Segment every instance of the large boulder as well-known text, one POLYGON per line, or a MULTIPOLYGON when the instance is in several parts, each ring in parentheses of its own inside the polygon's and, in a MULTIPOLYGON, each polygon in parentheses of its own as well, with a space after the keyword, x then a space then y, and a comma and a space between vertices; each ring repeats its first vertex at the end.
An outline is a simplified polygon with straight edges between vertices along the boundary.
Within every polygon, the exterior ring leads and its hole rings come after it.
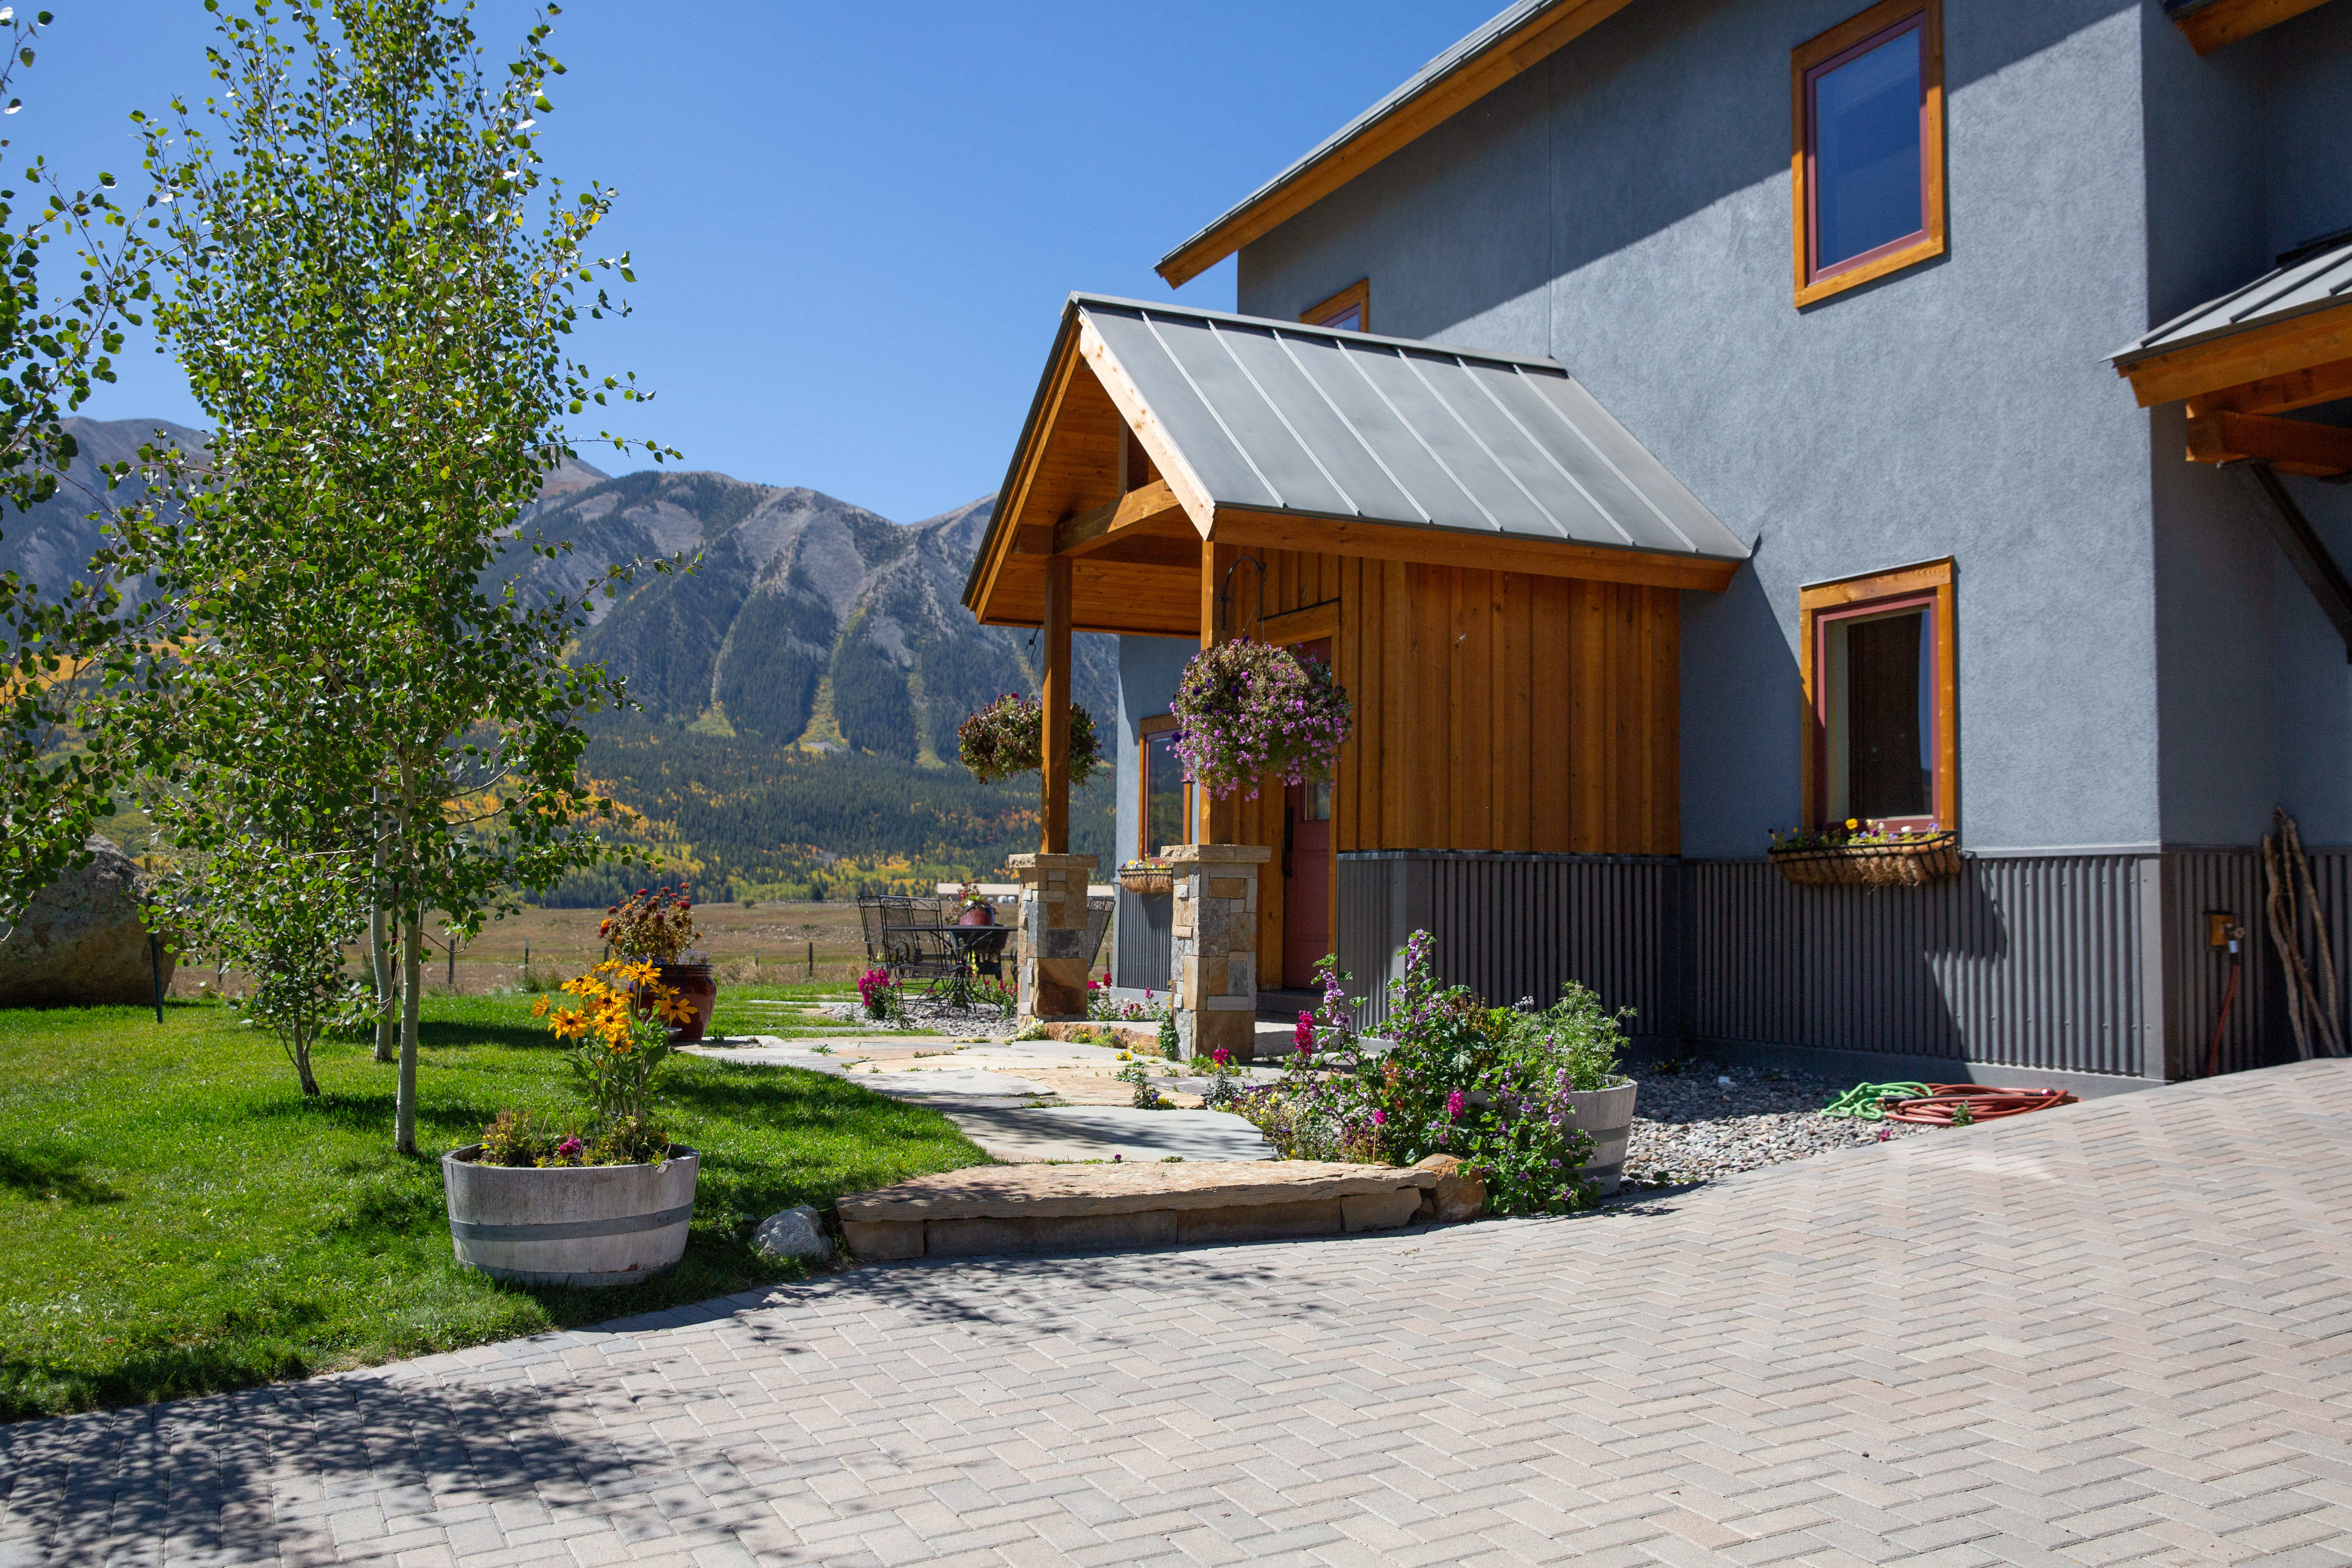
MULTIPOLYGON (((148 935, 139 915, 137 868, 128 855, 103 837, 92 836, 86 844, 95 856, 88 866, 68 872, 37 897, 0 945, 0 1006, 146 1005, 153 999, 153 983, 148 935)), ((163 979, 168 988, 174 965, 172 954, 162 952, 163 979)))

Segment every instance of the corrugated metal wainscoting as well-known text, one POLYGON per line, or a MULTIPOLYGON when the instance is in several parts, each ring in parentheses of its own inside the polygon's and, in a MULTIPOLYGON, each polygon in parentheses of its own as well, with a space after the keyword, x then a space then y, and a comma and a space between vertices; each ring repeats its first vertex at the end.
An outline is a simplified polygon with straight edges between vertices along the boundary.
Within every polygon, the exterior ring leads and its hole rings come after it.
MULTIPOLYGON (((2209 946, 2206 913, 2229 912, 2246 929, 2238 990, 2220 1047, 2220 1068, 2226 1072, 2291 1059, 2295 1052, 2284 1003, 2284 980, 2265 919, 2265 879, 2257 850, 2223 848, 2172 851, 2165 856, 2165 883, 2168 1026, 2168 1078, 2201 1076, 2211 1063, 2213 1033, 2230 976, 2230 955, 2209 946)), ((2310 852, 2312 875, 2340 983, 2352 989, 2352 850, 2330 849, 2310 852)), ((2315 954, 2307 918, 2300 933, 2307 954, 2315 954)))
MULTIPOLYGON (((1377 992, 1393 970, 1393 949, 1416 927, 1433 931, 1439 973, 1496 1000, 1549 999, 1567 978, 1592 986, 1609 1007, 1633 1006, 1636 1037, 1808 1047, 2140 1077, 2151 1041, 2178 1031, 2151 1015, 2150 969, 2175 959, 2150 947, 2158 858, 2124 855, 1969 859, 1960 878, 1922 889, 1798 889, 1765 862, 1612 857, 1372 852, 1339 858, 1339 949, 1359 992, 1377 992)), ((2182 1011, 2211 1020, 2212 1007, 2184 995, 2182 1011)), ((1376 995, 1362 1008, 1367 1027, 1385 1014, 1376 995)), ((2322 888, 2347 889, 2341 865, 2322 888)), ((2265 1026, 2251 1017, 2242 1027, 2259 1039, 2265 1026)))
POLYGON ((1634 1007, 1633 1032, 1649 1037, 1679 1035, 1677 962, 1682 863, 1673 858, 1373 851, 1340 855, 1339 862, 1339 952, 1359 997, 1359 1026, 1373 1029, 1387 1014, 1385 983, 1402 970, 1394 952, 1415 928, 1432 931, 1437 973, 1503 1003, 1528 996, 1548 1004, 1569 979, 1591 986, 1609 1008, 1634 1007))
POLYGON ((2141 910, 2144 858, 2128 855, 1967 859, 1961 876, 1924 888, 1798 888, 1764 861, 1690 862, 1686 869, 1692 983, 1686 1033, 1704 1038, 1969 1060, 2055 1070, 2139 1076, 2147 1037, 2141 910))
POLYGON ((1117 890, 1112 970, 1115 985, 1166 993, 1171 987, 1172 957, 1172 895, 1139 895, 1119 887, 1117 890))

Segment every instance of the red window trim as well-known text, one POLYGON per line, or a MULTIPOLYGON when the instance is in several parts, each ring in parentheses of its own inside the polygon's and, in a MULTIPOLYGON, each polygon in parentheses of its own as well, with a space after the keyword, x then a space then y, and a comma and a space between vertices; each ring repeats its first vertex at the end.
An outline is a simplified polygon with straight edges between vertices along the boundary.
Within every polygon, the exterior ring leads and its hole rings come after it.
POLYGON ((1931 232, 1929 165, 1933 143, 1926 122, 1931 98, 1928 76, 1927 18, 1924 4, 1910 15, 1803 71, 1803 97, 1806 216, 1805 239, 1809 283, 1823 282, 1921 242, 1931 232), (1920 221, 1915 228, 1879 246, 1824 268, 1811 263, 1818 255, 1817 81, 1822 76, 1881 47, 1906 32, 1913 33, 1919 56, 1920 176, 1920 221))
MULTIPOLYGON (((1816 794, 1811 808, 1817 822, 1826 822, 1832 784, 1830 776, 1831 694, 1829 640, 1831 628, 1838 623, 1866 619, 1916 608, 1925 612, 1921 636, 1931 659, 1937 658, 1938 593, 1931 589, 1854 604, 1838 609, 1815 611, 1812 616, 1812 668, 1822 673, 1815 682, 1813 738, 1816 794)), ((1871 819, 1885 827, 1951 826, 1942 809, 1940 770, 1930 766, 1930 812, 1920 815, 1871 819)), ((1928 694, 1929 746, 1939 752, 1944 717, 1942 694, 1931 679, 1928 694)))

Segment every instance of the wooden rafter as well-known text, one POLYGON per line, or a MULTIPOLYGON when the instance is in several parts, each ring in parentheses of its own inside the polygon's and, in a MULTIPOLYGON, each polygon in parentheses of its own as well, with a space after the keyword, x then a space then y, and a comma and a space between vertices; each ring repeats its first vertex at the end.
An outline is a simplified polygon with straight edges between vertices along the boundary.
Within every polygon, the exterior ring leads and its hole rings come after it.
POLYGON ((1069 556, 1092 553, 1111 545, 1153 534, 1165 535, 1191 531, 1189 521, 1166 480, 1155 480, 1116 500, 1058 523, 1052 531, 1052 552, 1069 556))

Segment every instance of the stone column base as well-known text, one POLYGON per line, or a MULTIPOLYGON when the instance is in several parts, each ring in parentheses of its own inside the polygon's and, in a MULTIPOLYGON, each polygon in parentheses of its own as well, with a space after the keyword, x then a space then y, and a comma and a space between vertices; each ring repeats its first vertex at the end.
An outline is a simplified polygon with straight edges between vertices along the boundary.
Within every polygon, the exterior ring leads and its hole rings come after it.
POLYGON ((1162 850, 1172 868, 1175 900, 1172 936, 1179 1050, 1184 1059, 1206 1058, 1223 1047, 1235 1062, 1254 1059, 1256 1013, 1255 983, 1258 867, 1272 858, 1270 847, 1242 845, 1178 845, 1162 850))
POLYGON ((1094 856, 1038 854, 1008 857, 1008 869, 1023 883, 1019 917, 1019 1014, 1024 1019, 1082 1019, 1086 1015, 1088 972, 1087 888, 1097 860, 1094 856))

